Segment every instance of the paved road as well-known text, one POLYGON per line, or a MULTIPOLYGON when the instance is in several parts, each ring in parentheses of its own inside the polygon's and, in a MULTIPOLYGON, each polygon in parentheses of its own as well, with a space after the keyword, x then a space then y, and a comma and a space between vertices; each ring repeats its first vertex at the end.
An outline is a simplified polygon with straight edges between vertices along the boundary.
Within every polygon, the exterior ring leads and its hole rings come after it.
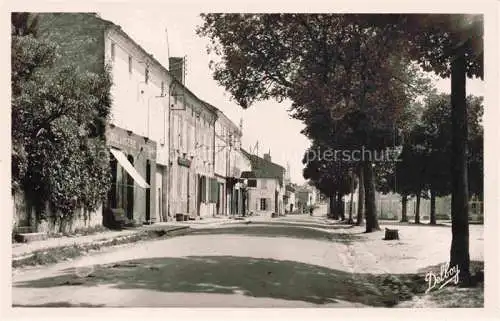
MULTIPOLYGON (((47 267, 16 271, 13 277, 13 304, 24 306, 97 306, 158 307, 361 307, 369 302, 355 294, 366 285, 357 282, 366 273, 376 274, 389 273, 414 273, 420 268, 446 261, 451 232, 445 227, 401 227, 402 241, 398 243, 382 241, 382 232, 363 234, 361 228, 326 224, 323 218, 304 215, 277 219, 272 221, 255 219, 250 224, 230 225, 196 229, 192 234, 164 240, 150 241, 110 249, 75 260, 47 267), (430 239, 442 239, 443 246, 426 247, 421 228, 425 230, 430 239)), ((471 229, 471 259, 482 259, 482 227, 471 229)))

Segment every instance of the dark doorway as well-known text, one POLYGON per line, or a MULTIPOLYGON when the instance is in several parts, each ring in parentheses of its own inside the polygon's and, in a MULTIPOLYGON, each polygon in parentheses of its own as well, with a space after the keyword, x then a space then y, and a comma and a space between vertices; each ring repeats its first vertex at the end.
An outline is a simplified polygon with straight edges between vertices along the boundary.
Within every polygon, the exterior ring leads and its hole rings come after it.
POLYGON ((188 170, 187 169, 183 169, 187 172, 186 173, 187 185, 186 183, 187 189, 186 193, 187 197, 187 213, 185 214, 189 214, 190 212, 190 178, 190 174, 188 170))
POLYGON ((200 213, 200 207, 202 200, 202 189, 203 185, 202 176, 200 175, 198 175, 198 180, 197 178, 198 185, 197 183, 198 187, 197 192, 198 190, 197 197, 197 214, 199 217, 200 213))
POLYGON ((275 191, 275 214, 278 214, 278 192, 275 191))
POLYGON ((246 216, 246 211, 247 195, 247 191, 245 190, 243 190, 242 195, 242 215, 245 216, 246 216))
MULTIPOLYGON (((126 209, 127 217, 131 220, 133 219, 134 199, 134 181, 132 177, 132 176, 127 173, 127 182, 126 191, 127 189, 126 195, 127 193, 126 200, 126 209)), ((128 155, 127 159, 128 159, 131 164, 134 165, 134 160, 132 155, 128 155)))
MULTIPOLYGON (((146 188, 146 207, 145 211, 146 217, 146 222, 150 224, 151 218, 151 190, 150 188, 146 188)), ((151 182, 151 165, 150 160, 146 160, 146 181, 149 185, 151 182)))
POLYGON ((111 179, 111 187, 109 191, 108 198, 108 207, 111 208, 116 208, 117 206, 117 160, 113 157, 110 161, 111 179))
POLYGON ((236 190, 235 194, 234 192, 234 214, 237 215, 239 210, 239 190, 236 190))

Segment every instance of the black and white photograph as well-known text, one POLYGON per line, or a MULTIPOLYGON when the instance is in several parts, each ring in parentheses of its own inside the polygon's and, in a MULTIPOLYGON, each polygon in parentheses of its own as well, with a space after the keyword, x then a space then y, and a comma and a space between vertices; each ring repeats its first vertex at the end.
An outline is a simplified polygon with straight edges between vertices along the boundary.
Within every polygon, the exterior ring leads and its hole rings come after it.
POLYGON ((14 310, 37 308, 300 308, 365 310, 371 309, 485 308, 485 287, 498 293, 498 282, 488 281, 498 273, 498 259, 485 254, 488 246, 498 254, 498 241, 487 236, 485 225, 497 232, 497 216, 498 190, 488 188, 487 179, 497 182, 498 175, 489 155, 499 146, 491 134, 490 110, 498 109, 496 99, 487 99, 487 87, 498 96, 497 83, 488 82, 499 74, 485 48, 497 46, 498 34, 486 32, 485 21, 498 18, 497 13, 442 11, 374 12, 335 10, 223 10, 157 1, 141 3, 99 2, 90 10, 55 9, 53 5, 43 10, 10 10, 10 109, 10 148, 4 159, 10 173, 5 175, 7 230, 11 243, 9 306, 14 310))

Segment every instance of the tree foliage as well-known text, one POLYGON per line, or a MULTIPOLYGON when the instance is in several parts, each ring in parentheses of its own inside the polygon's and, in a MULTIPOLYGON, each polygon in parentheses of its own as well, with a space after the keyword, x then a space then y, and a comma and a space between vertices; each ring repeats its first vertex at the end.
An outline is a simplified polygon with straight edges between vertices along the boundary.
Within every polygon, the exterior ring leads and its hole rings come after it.
POLYGON ((54 66, 58 61, 58 46, 54 43, 17 30, 27 30, 22 27, 21 18, 13 15, 12 50, 12 184, 14 189, 23 189, 39 211, 45 208, 46 203, 50 204, 54 213, 63 218, 71 217, 75 209, 80 207, 94 211, 101 203, 107 192, 110 180, 109 173, 109 154, 106 147, 104 133, 105 123, 110 111, 111 102, 110 95, 111 79, 107 68, 99 74, 82 70, 74 65, 54 66))
MULTIPOLYGON (((199 34, 212 40, 208 50, 214 52, 221 60, 212 64, 215 79, 230 92, 232 96, 243 108, 247 108, 256 101, 274 98, 279 101, 288 97, 292 102, 292 116, 306 123, 304 134, 320 145, 339 150, 366 148, 376 150, 392 144, 395 125, 403 110, 428 83, 420 74, 417 69, 398 48, 399 42, 392 39, 393 25, 382 26, 366 24, 361 15, 318 14, 203 14, 204 23, 198 30, 199 34)), ((371 178, 366 179, 367 189, 373 197, 367 200, 374 205, 366 207, 371 211, 367 216, 374 216, 373 223, 377 225, 371 178)), ((364 166, 372 170, 370 160, 364 166)))

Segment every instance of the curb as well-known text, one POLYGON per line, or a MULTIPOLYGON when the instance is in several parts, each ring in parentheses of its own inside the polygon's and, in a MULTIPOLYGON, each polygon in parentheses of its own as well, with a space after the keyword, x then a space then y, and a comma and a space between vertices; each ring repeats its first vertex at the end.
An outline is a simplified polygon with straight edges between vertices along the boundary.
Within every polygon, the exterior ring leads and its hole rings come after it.
POLYGON ((186 230, 190 230, 190 226, 172 226, 168 228, 157 227, 159 228, 144 228, 129 234, 119 236, 100 239, 96 241, 79 243, 75 241, 74 243, 60 246, 49 247, 41 249, 39 249, 13 257, 11 261, 14 262, 20 261, 31 257, 38 253, 61 250, 69 247, 76 246, 82 248, 96 246, 102 246, 102 248, 109 248, 126 244, 129 244, 141 241, 140 239, 135 241, 127 242, 127 239, 133 239, 142 235, 147 236, 150 232, 164 233, 155 237, 151 237, 152 240, 167 236, 177 236, 186 230), (112 244, 116 242, 118 244, 112 244))

